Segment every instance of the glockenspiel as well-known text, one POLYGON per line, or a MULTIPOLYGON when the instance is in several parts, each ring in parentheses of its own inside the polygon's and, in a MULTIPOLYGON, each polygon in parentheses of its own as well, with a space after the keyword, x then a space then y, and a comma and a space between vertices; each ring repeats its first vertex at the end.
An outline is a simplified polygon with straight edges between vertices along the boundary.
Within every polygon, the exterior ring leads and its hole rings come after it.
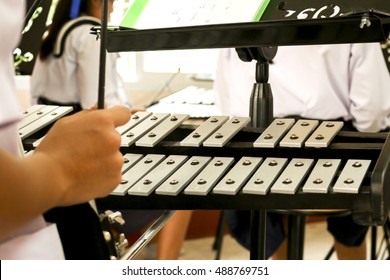
POLYGON ((388 133, 366 133, 342 131, 343 122, 335 121, 276 119, 264 130, 246 127, 250 118, 218 116, 208 118, 205 122, 197 126, 181 124, 187 117, 180 115, 163 115, 140 112, 140 116, 135 115, 129 123, 146 118, 126 131, 122 131, 122 152, 124 156, 123 180, 109 197, 97 200, 99 207, 122 209, 314 209, 351 209, 356 222, 362 224, 379 224, 384 221, 389 207, 386 199, 389 195, 387 183, 388 149, 388 133))
MULTIPOLYGON (((369 133, 342 131, 343 122, 285 118, 275 119, 266 129, 250 128, 246 126, 251 120, 245 117, 212 116, 199 125, 194 125, 188 122, 188 115, 163 113, 136 112, 127 123, 116 129, 121 135, 121 149, 124 159, 121 182, 109 196, 95 200, 99 209, 304 209, 351 209, 355 222, 365 225, 378 225, 384 222, 389 210, 389 173, 388 168, 390 149, 387 132, 369 133)), ((26 149, 34 149, 40 142, 31 134, 23 139, 26 149)))

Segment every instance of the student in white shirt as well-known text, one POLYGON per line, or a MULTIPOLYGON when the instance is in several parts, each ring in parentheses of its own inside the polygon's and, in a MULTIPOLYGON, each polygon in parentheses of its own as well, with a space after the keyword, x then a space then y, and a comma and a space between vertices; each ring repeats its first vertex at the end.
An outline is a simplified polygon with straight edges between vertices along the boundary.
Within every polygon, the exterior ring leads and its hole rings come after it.
MULTIPOLYGON (((44 39, 34 69, 31 79, 31 90, 33 101, 44 104, 71 105, 77 110, 89 108, 96 104, 98 91, 100 42, 95 35, 90 35, 90 30, 93 26, 100 25, 102 10, 102 0, 61 1, 57 5, 52 23, 49 27, 48 34, 44 39), (79 2, 80 6, 75 5, 79 2)), ((106 53, 105 100, 108 107, 119 104, 119 79, 116 70, 117 53, 106 53)), ((110 14, 113 1, 109 1, 108 9, 110 14)))
POLYGON ((122 106, 104 110, 87 110, 61 120, 56 123, 33 155, 27 158, 18 158, 18 141, 17 124, 20 117, 20 113, 15 94, 14 73, 12 58, 12 53, 19 40, 23 20, 24 2, 19 0, 0 1, 0 21, 1 25, 0 34, 2 41, 0 48, 0 160, 0 259, 59 259, 64 257, 55 227, 46 225, 42 218, 42 214, 50 208, 58 206, 66 206, 88 201, 94 198, 104 196, 111 192, 121 180, 121 170, 123 158, 119 151, 120 139, 114 127, 127 123, 130 117, 130 111, 122 106), (98 153, 100 161, 92 160, 98 153), (98 143, 93 139, 100 138, 98 143))
MULTIPOLYGON (((273 107, 274 117, 298 117, 310 119, 329 120, 345 120, 345 125, 362 132, 376 132, 387 129, 389 125, 388 119, 390 112, 390 77, 378 42, 369 44, 353 44, 279 47, 276 55, 269 67, 269 81, 273 95, 273 107)), ((215 83, 216 103, 224 115, 239 116, 248 116, 250 96, 255 79, 255 62, 250 63, 241 61, 234 49, 223 49, 220 54, 215 83)), ((353 223, 350 215, 344 218, 328 218, 328 229, 334 237, 337 254, 339 259, 366 259, 366 251, 364 239, 368 228, 353 223)), ((276 253, 275 258, 285 258, 287 253, 281 251, 284 238, 284 232, 280 216, 272 214, 270 220, 267 233, 267 258, 276 253)), ((249 221, 247 213, 232 211, 229 215, 233 234, 242 245, 249 247, 249 221)))
MULTIPOLYGON (((389 92, 389 74, 378 42, 369 44, 356 44, 279 47, 269 70, 269 81, 273 93, 275 117, 299 116, 303 118, 324 119, 342 119, 346 121, 352 121, 357 130, 364 132, 376 132, 388 127, 388 117, 390 105, 389 92)), ((249 103, 252 86, 255 81, 255 63, 242 62, 238 57, 234 49, 226 49, 221 52, 215 86, 217 90, 216 100, 223 114, 238 116, 249 116, 249 103)))

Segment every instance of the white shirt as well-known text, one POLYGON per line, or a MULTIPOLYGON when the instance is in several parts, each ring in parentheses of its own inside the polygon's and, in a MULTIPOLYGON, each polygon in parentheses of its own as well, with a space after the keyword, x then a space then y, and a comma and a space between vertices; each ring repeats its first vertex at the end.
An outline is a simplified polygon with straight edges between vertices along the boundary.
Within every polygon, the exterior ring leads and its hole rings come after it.
MULTIPOLYGON (((14 155, 18 154, 18 143, 17 124, 20 118, 20 111, 15 94, 14 71, 13 64, 12 53, 19 40, 22 20, 24 3, 19 0, 0 1, 0 35, 2 39, 0 46, 0 144, 0 148, 14 155)), ((63 259, 64 257, 58 233, 55 225, 47 225, 41 215, 32 220, 16 233, 0 241, 0 259, 63 259)), ((1 182, 1 187, 11 187, 1 182)), ((17 205, 14 207, 23 207, 23 205, 17 205)), ((7 226, 2 224, 0 226, 7 226)))
MULTIPOLYGON (((390 113, 390 77, 378 42, 368 44, 353 44, 279 47, 273 63, 270 65, 269 78, 274 100, 274 117, 297 116, 315 119, 337 119, 352 120, 354 125, 359 131, 370 132, 375 132, 388 127, 388 117, 390 113)), ((255 79, 255 62, 242 62, 234 49, 221 50, 214 88, 216 96, 216 102, 223 114, 235 116, 248 116, 250 96, 255 79)))
MULTIPOLYGON (((96 40, 96 36, 90 34, 91 24, 83 24, 73 29, 66 38, 63 55, 59 58, 57 58, 51 54, 44 61, 37 59, 31 79, 31 91, 33 100, 41 96, 55 102, 64 103, 80 103, 82 108, 89 108, 97 103, 98 99, 100 40, 96 40)), ((118 76, 116 70, 117 53, 108 53, 106 59, 105 101, 108 107, 120 104, 117 98, 118 94, 118 76)))

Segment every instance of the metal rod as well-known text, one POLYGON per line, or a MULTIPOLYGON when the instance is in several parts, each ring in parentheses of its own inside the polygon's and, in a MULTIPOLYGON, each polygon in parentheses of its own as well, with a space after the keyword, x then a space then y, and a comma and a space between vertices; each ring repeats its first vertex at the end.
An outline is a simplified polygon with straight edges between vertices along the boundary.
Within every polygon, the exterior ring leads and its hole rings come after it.
MULTIPOLYGON (((105 99, 105 80, 106 56, 106 52, 107 38, 106 40, 108 6, 108 0, 103 0, 102 19, 102 23, 100 31, 100 44, 99 67, 99 71, 98 90, 98 94, 97 109, 104 109, 105 99)), ((95 200, 90 200, 89 203, 98 216, 98 211, 96 205, 95 200)))
POLYGON ((129 249, 121 258, 121 260, 130 260, 134 258, 153 238, 161 229, 163 227, 176 211, 177 210, 167 210, 147 229, 144 233, 129 249))
POLYGON ((24 29, 27 25, 27 24, 37 8, 38 8, 42 1, 43 0, 35 0, 31 6, 26 14, 24 21, 24 29))
POLYGON ((102 109, 104 108, 105 98, 105 78, 106 60, 106 56, 107 38, 106 33, 107 33, 108 11, 108 0, 104 0, 103 2, 102 17, 102 23, 100 31, 100 42, 99 73, 98 96, 98 100, 97 105, 98 109, 102 109))

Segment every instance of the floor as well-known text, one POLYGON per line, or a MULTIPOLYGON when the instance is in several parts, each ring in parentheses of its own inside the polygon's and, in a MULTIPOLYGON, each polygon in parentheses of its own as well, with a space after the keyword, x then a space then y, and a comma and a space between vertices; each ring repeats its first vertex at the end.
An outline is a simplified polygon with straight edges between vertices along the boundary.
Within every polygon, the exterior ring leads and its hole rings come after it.
MULTIPOLYGON (((326 256, 332 246, 332 237, 326 230, 326 222, 314 222, 306 225, 304 259, 311 260, 321 260, 326 256)), ((209 237, 205 238, 195 239, 185 241, 179 260, 211 260, 215 259, 215 251, 212 250, 212 245, 214 241, 214 237, 209 237)), ((242 247, 233 239, 227 234, 224 239, 220 260, 249 260, 249 253, 246 249, 242 247)), ((154 259, 155 248, 153 244, 141 251, 141 252, 137 257, 137 259, 154 259)), ((369 254, 370 250, 370 241, 371 233, 369 232, 367 236, 368 252, 368 259, 370 258, 369 254)), ((378 228, 378 248, 380 240, 382 236, 382 232, 381 228, 378 228)), ((388 258, 388 253, 387 252, 380 258, 388 258)), ((334 253, 330 259, 336 259, 334 253)))

